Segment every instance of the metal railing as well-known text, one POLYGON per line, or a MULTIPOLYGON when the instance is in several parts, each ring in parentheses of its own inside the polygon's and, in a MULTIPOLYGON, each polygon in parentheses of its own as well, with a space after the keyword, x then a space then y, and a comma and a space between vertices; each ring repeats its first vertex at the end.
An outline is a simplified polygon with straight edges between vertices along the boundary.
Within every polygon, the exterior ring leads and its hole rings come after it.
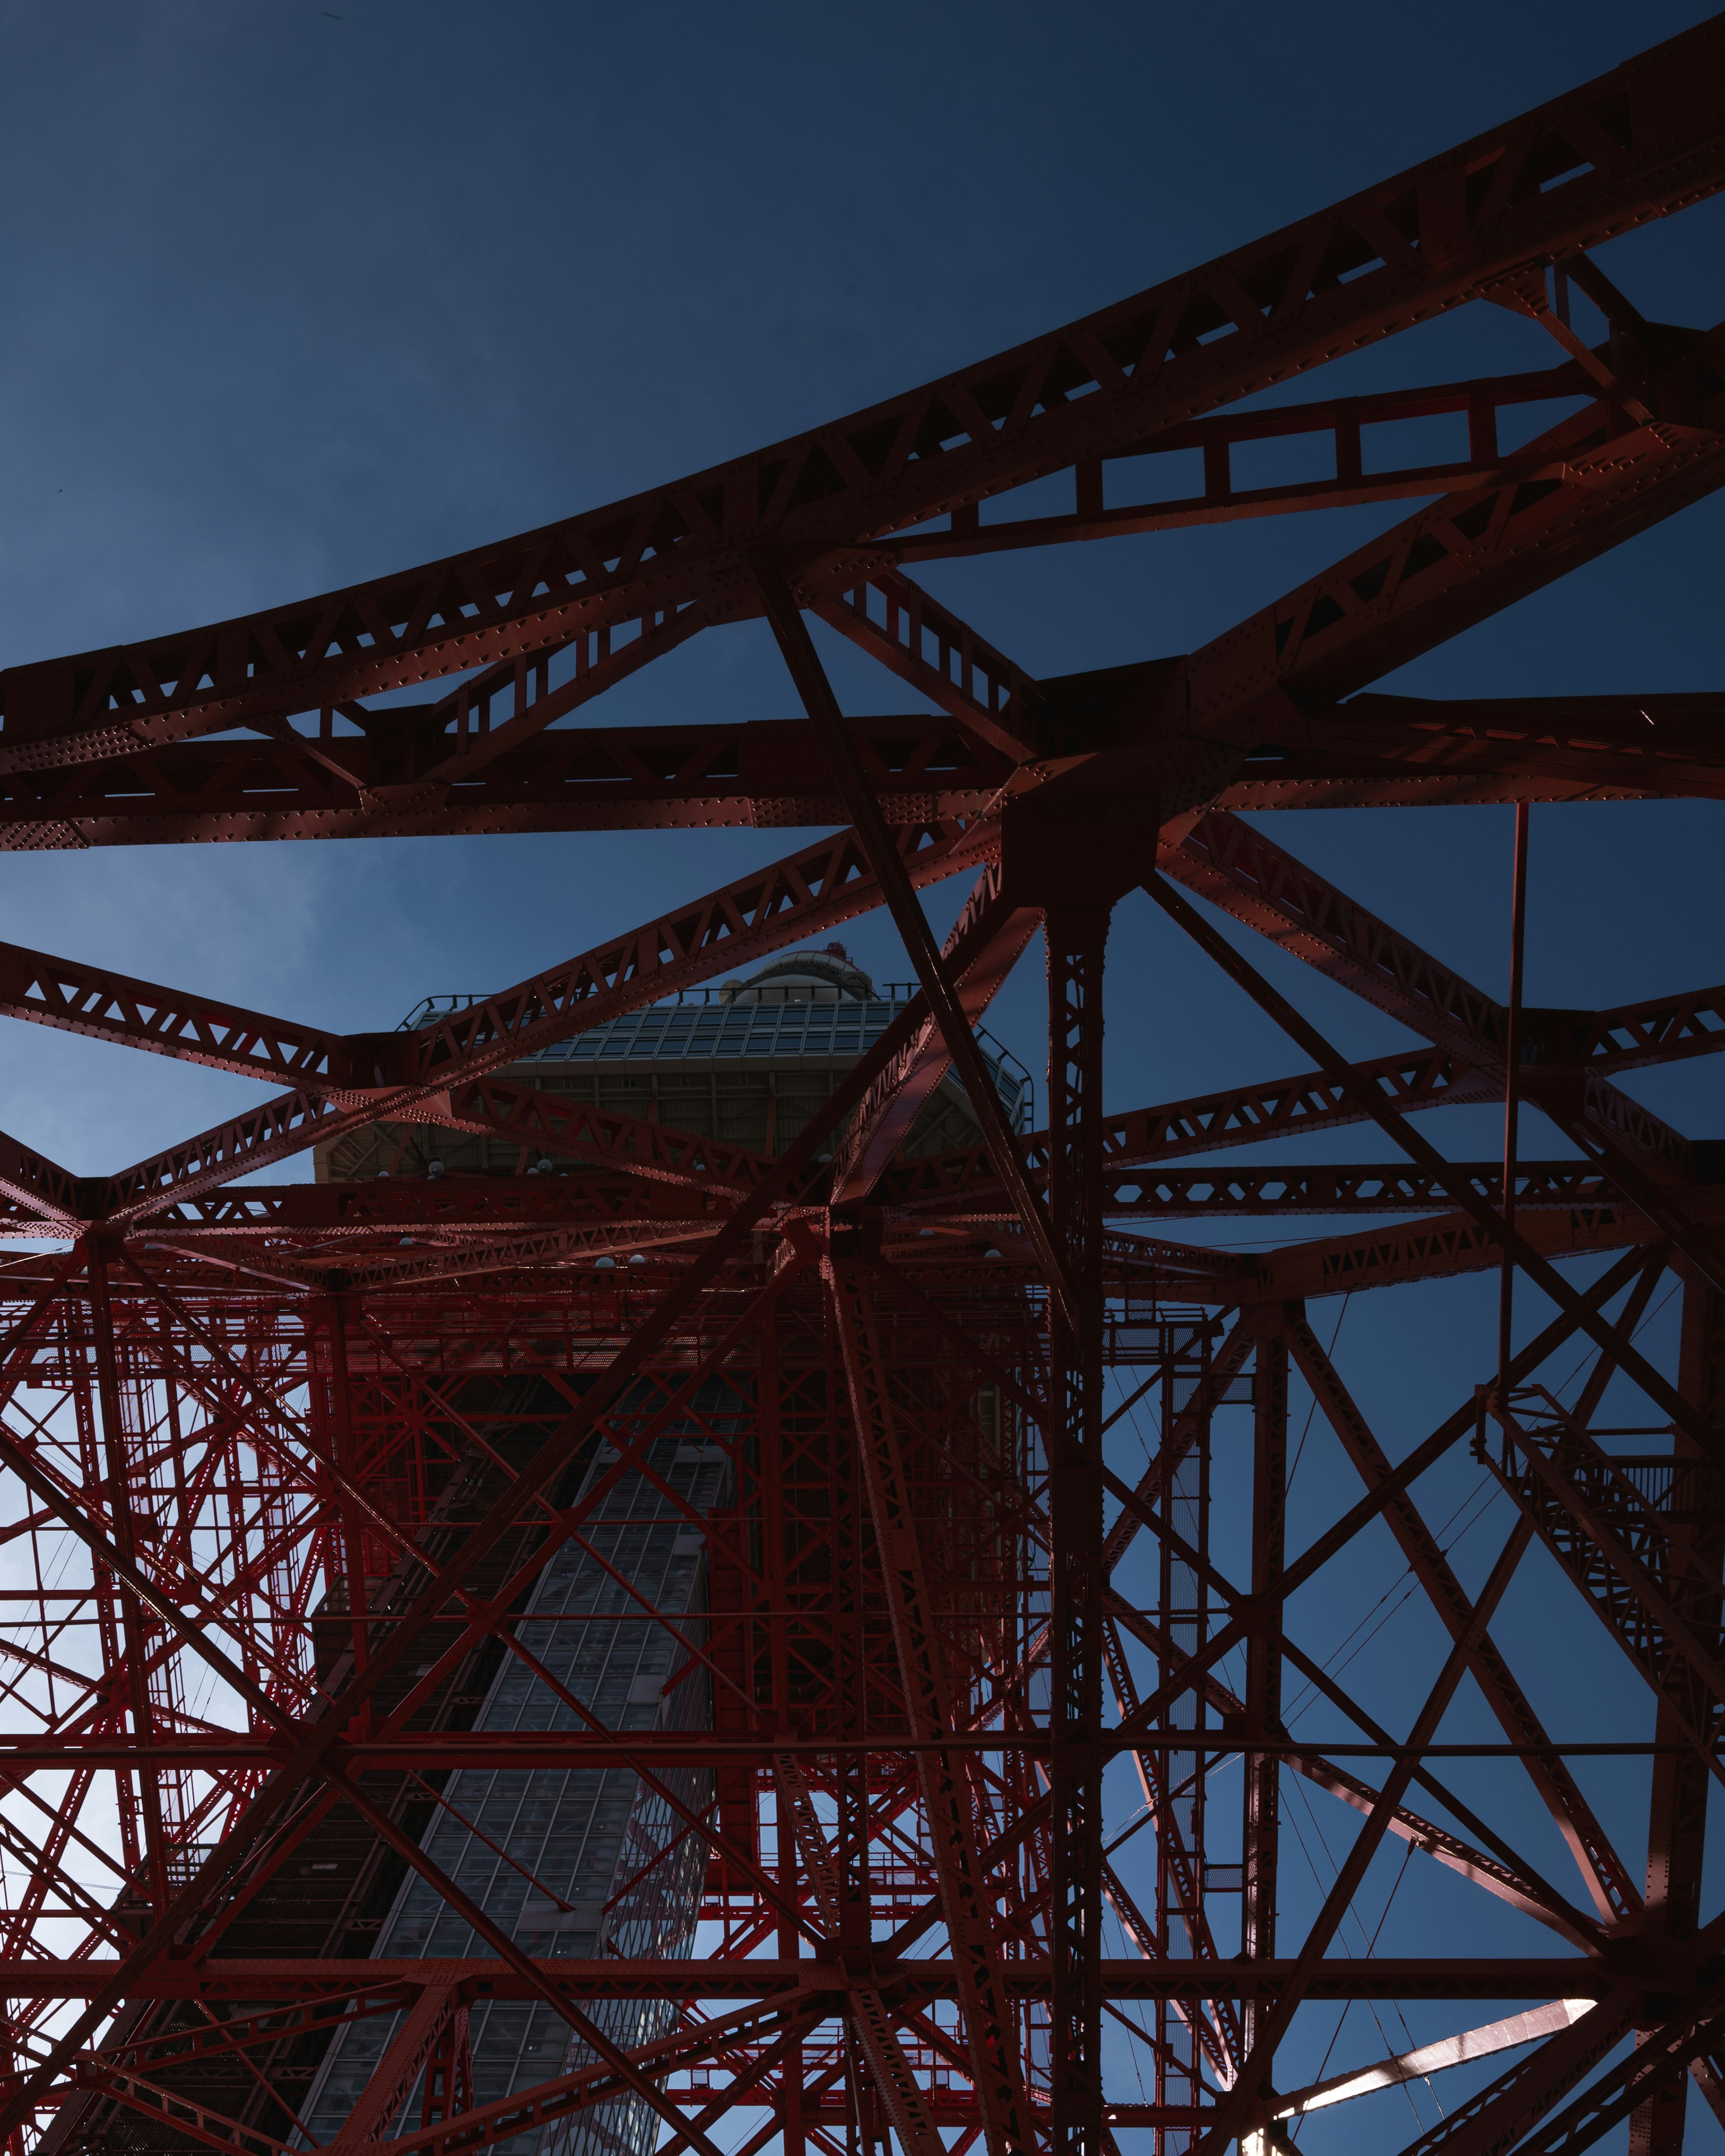
MULTIPOLYGON (((916 983, 882 983, 870 998, 850 998, 835 989, 818 991, 768 983, 732 988, 711 987, 680 990, 646 1008, 719 1006, 797 1003, 880 1002, 896 1007, 911 1000, 917 991, 916 983)), ((489 1001, 488 992, 446 993, 424 997, 399 1023, 396 1030, 410 1031, 423 1029, 440 1018, 489 1001)))

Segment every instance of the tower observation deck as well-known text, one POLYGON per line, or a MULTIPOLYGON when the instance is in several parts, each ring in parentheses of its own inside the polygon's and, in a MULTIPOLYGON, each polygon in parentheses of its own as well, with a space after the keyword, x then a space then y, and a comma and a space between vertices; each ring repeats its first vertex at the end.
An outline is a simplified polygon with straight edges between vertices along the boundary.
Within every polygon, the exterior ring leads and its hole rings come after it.
MULTIPOLYGON (((553 1096, 776 1156, 798 1134, 839 1080, 880 1037, 914 992, 914 983, 875 984, 836 943, 819 951, 796 950, 775 957, 745 978, 686 992, 552 1045, 499 1074, 553 1096)), ((314 1156, 319 1180, 357 1180, 377 1174, 533 1173, 552 1155, 506 1130, 463 1136, 437 1127, 376 1123, 319 1146, 314 1156)), ((981 1133, 961 1083, 948 1072, 919 1113, 901 1149, 907 1159, 978 1144, 981 1133)), ((1029 1127, 1034 1093, 1029 1071, 983 1029, 979 1035, 1002 1106, 1015 1131, 1029 1127)), ((455 1010, 485 1000, 471 994, 428 997, 402 1021, 403 1030, 418 1030, 455 1010)))

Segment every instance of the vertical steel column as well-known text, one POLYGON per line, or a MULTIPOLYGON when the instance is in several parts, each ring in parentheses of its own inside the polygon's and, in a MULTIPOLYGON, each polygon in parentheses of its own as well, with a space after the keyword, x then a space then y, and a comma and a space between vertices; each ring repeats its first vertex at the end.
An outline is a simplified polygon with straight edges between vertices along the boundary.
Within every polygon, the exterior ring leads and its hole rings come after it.
MULTIPOLYGON (((1170 1537, 1160 1538, 1157 1609, 1166 1651, 1158 1657, 1158 1684, 1174 1680, 1209 1640, 1211 1619, 1208 1575, 1212 1414, 1217 1389, 1205 1352, 1195 1375, 1176 1353, 1164 1362, 1162 1386, 1160 1457, 1171 1462, 1161 1494, 1163 1514, 1189 1548, 1196 1562, 1175 1551, 1170 1537)), ((1163 1752, 1160 1772, 1168 1791, 1157 1832, 1157 1933, 1158 1953, 1166 1958, 1196 1958, 1206 1935, 1207 1750, 1203 1732, 1209 1712, 1201 1685, 1171 1698, 1156 1725, 1164 1738, 1190 1733, 1190 1748, 1163 1752)), ((1201 1998, 1158 2000, 1155 2072, 1157 2102, 1173 2108, 1192 2108, 1206 2102, 1201 2030, 1206 2009, 1201 1998)), ((1158 2128, 1156 2156, 1178 2156, 1196 2143, 1193 2129, 1158 2128)))
MULTIPOLYGON (((860 1732, 867 1727, 865 1549, 865 1503, 860 1455, 860 1429, 847 1429, 839 1405, 846 1399, 842 1332, 830 1281, 823 1283, 828 1359, 828 1440, 830 1475, 830 1562, 832 1584, 833 1705, 835 1733, 860 1732)), ((872 1939, 869 1856, 870 1830, 865 1754, 853 1747, 834 1756, 839 1899, 839 1948, 854 1967, 867 1962, 872 1939)), ((847 2099, 847 2142, 853 2156, 888 2156, 880 2148, 880 2122, 860 2026, 848 2011, 842 2027, 847 2099)))
MULTIPOLYGON (((1254 1386, 1251 1590, 1254 1599, 1271 1595, 1284 1570, 1287 1456, 1288 1349, 1278 1311, 1271 1310, 1258 1337, 1254 1386)), ((1279 1830, 1279 1758, 1246 1749, 1244 1758, 1241 1952, 1250 1961, 1275 1958, 1279 1830)), ((1253 1633, 1246 1646, 1245 1742, 1275 1736, 1281 1722, 1282 1665, 1279 1604, 1271 1604, 1271 1620, 1253 1633)), ((1255 2041, 1260 2017, 1256 2002, 1248 2001, 1243 2010, 1243 2033, 1248 2052, 1255 2041)))
MULTIPOLYGON (((775 1728, 788 1731, 794 1724, 789 1668, 788 1548, 790 1525, 786 1500, 788 1464, 780 1407, 781 1378, 778 1313, 776 1304, 762 1312, 758 1336, 755 1383, 756 1412, 757 1545, 755 1561, 771 1612, 767 1643, 770 1689, 769 1703, 775 1728)), ((752 1642, 745 1656, 745 1666, 754 1671, 760 1661, 758 1643, 752 1642)), ((757 1681, 749 1686, 759 1704, 757 1681)))
POLYGON ((859 1266, 829 1262, 833 1312, 843 1350, 862 1476, 884 1580, 908 1729, 917 1747, 916 1763, 978 2103, 991 2156, 1019 2156, 1038 2144, 1025 2085, 1020 2037, 1022 2015, 1004 1984, 1003 1957, 988 1913, 996 1893, 980 1861, 976 1800, 968 1763, 939 1742, 953 1727, 946 1651, 935 1620, 866 1274, 859 1266))
MULTIPOLYGON (((903 2050, 892 2014, 877 1989, 859 1983, 849 1989, 846 2030, 860 2133, 865 2143, 886 2145, 882 2115, 891 2123, 905 2156, 945 2156, 944 2146, 927 2111, 924 2092, 903 2050)), ((843 1885, 828 1848, 808 1783, 796 1755, 781 1754, 775 1762, 780 1822, 780 1884, 794 1897, 798 1855, 828 1940, 850 1939, 843 1885), (794 1852, 790 1865, 782 1860, 787 1845, 794 1852)), ((793 2117, 802 2136, 800 2084, 791 2084, 788 2057, 782 2083, 782 2133, 788 2148, 793 2117)), ((794 1962, 801 1946, 796 1926, 782 1922, 781 1954, 794 1962)), ((845 1966, 852 1974, 866 1973, 867 1949, 845 1947, 845 1966)), ((803 2054, 799 2036, 793 2046, 796 2059, 803 2054)))
MULTIPOLYGON (((1502 1211, 1506 1224, 1512 1228, 1515 1216, 1516 1178, 1521 1081, 1528 824, 1528 804, 1523 801, 1515 806, 1511 937, 1511 977, 1505 1049, 1506 1075, 1502 1211)), ((1507 1410, 1507 1373, 1511 1360, 1514 1259, 1507 1247, 1502 1255, 1500 1282, 1499 1343, 1497 1376, 1500 1407, 1507 1410)))
POLYGON ((422 2131, 459 2115, 473 2107, 473 2066, 470 2034, 470 2007, 465 2004, 457 2006, 444 2025, 428 2056, 423 2075, 419 2124, 422 2131))
MULTIPOLYGON (((98 1238, 90 1235, 85 1245, 105 1478, 114 1548, 125 1563, 136 1568, 137 1541, 131 1496, 131 1464, 122 1409, 105 1250, 98 1238)), ((147 1749, 154 1737, 154 1720, 146 1675, 153 1650, 154 1618, 146 1618, 144 1604, 132 1588, 116 1580, 121 1614, 128 1702, 134 1732, 141 1749, 147 1749)), ((171 1900, 160 1783, 155 1768, 146 1765, 136 1778, 143 1826, 149 1898, 159 1913, 171 1900)))
MULTIPOLYGON (((780 1410, 780 1367, 778 1312, 775 1306, 764 1312, 760 1327, 756 1382, 756 1413, 760 1520, 760 1567, 773 1614, 770 1639, 771 1704, 776 1727, 787 1730, 793 1726, 788 1660, 789 1596, 787 1583, 784 1435, 780 1410)), ((778 2115, 783 2156, 804 2156, 806 2143, 803 2102, 803 2046, 800 2031, 789 2041, 781 2077, 778 2115)), ((791 1797, 782 1784, 777 1796, 778 1884, 788 1904, 798 1904, 798 1837, 790 1812, 791 1797)), ((781 1958, 795 1958, 801 1952, 801 1935, 788 1909, 779 1914, 778 1946, 781 1958)))
MULTIPOLYGON (((1650 1941, 1692 1938, 1697 1928, 1710 1776, 1703 1762, 1683 1742, 1684 1732, 1669 1707, 1661 1704, 1656 1716, 1656 1738, 1665 1748, 1654 1758, 1651 1797, 1644 1930, 1650 1941)), ((1682 1394, 1716 1424, 1725 1424, 1725 1301, 1708 1282, 1685 1272, 1678 1377, 1682 1394)), ((1678 1460, 1697 1462, 1690 1471, 1698 1486, 1686 1537, 1694 1571, 1716 1589, 1712 1603, 1684 1601, 1700 1620, 1705 1609, 1716 1629, 1720 1609, 1717 1590, 1725 1558, 1725 1516, 1717 1496, 1717 1470, 1701 1465, 1698 1447, 1680 1430, 1673 1430, 1673 1446, 1678 1460)), ((1687 2076, 1671 2075, 1631 2114, 1629 2146, 1632 2156, 1681 2156, 1685 2138, 1687 2076)))
MULTIPOLYGON (((326 1298, 329 1348, 327 1383, 331 1426, 331 1452, 344 1481, 337 1507, 351 1643, 355 1671, 363 1671, 369 1661, 369 1598, 365 1563, 364 1529, 348 1491, 366 1483, 365 1464, 357 1455, 352 1432, 351 1387, 345 1314, 341 1294, 326 1298)), ((362 1727, 370 1727, 369 1707, 362 1711, 362 1727)))
MULTIPOLYGON (((841 1408, 847 1404, 841 1333, 834 1305, 832 1283, 824 1281, 824 1310, 829 1350, 827 1380, 833 1692, 832 1707, 834 1735, 866 1735, 870 1724, 867 1681, 869 1647, 864 1614, 870 1601, 864 1559, 868 1511, 858 1446, 861 1434, 847 1426, 841 1408)), ((870 1832, 866 1752, 854 1745, 836 1753, 834 1758, 839 1914, 839 1943, 842 1953, 867 1956, 873 1940, 870 1856, 870 1832)))
POLYGON ((1050 1229, 1074 1296, 1070 1321, 1050 1293, 1049 1496, 1051 1525, 1050 1656, 1052 1892, 1050 1919, 1052 2144, 1057 2156, 1101 2156, 1104 2144, 1101 2055, 1102 1868, 1101 1801, 1105 1574, 1102 1563, 1101 1181, 1102 979, 1109 911, 1095 907, 1050 909, 1045 916, 1050 1001, 1049 1193, 1050 1229))

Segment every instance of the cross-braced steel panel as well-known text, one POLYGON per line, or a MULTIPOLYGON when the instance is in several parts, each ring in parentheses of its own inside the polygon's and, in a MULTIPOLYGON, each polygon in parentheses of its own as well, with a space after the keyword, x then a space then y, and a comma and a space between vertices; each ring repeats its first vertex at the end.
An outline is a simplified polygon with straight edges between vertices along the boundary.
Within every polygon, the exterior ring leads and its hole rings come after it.
POLYGON ((1647 321, 1591 250, 1725 188, 1725 18, 1374 187, 1102 311, 860 413, 516 540, 272 611, 0 675, 0 843, 13 847, 741 825, 820 830, 755 871, 501 993, 429 1004, 402 1029, 344 1036, 18 946, 0 947, 4 1014, 272 1082, 273 1099, 153 1158, 87 1178, 0 1138, 0 1463, 8 1500, 1 1820, 8 2148, 67 2152, 784 2150, 787 2156, 1286 2148, 1335 2104, 1455 2072, 1409 2156, 1579 2150, 1623 2123, 1645 2156, 1676 2152, 1702 2102, 1725 2121, 1725 1916, 1702 1902, 1704 1825, 1725 1712, 1725 1254, 1716 1150, 1663 1124, 1616 1081, 1725 1044, 1725 988, 1580 1011, 1500 1004, 1243 819, 1273 809, 1516 803, 1518 954, 1528 803, 1725 796, 1717 696, 1427 701, 1373 692, 1381 677, 1725 483, 1725 327, 1647 321), (915 582, 919 562, 1400 500, 1408 517, 1190 654, 1039 681, 915 582), (916 974, 760 1143, 558 1091, 557 1050, 883 907, 916 974), (1141 891, 1288 1040, 1286 1075, 1122 1113, 1101 1098, 1114 909, 1141 891), (1485 1270, 1502 1276, 1502 1343, 1399 1453, 1373 1430, 1311 1310, 1323 1297, 1485 1270), (791 723, 607 727, 584 707, 702 631, 767 623, 805 712, 791 723), (1386 1534, 1442 1645, 1384 1723, 1287 1613, 1386 1534), (1616 1652, 1651 1692, 1640 1732, 1548 1730, 1512 1612, 1518 1565, 1538 1544, 1578 1654, 1616 1652), (1525 325, 1527 372, 1323 400, 1300 383, 1328 361, 1481 302, 1525 325), (1397 1846, 1525 1947, 1465 1957, 1353 1950, 1367 1873, 1397 1846), (979 1022, 1040 932, 1049 989, 1045 1127, 1018 1128, 979 1022), (1255 962, 1251 931, 1405 1027, 1414 1048, 1351 1061, 1255 962), (1313 2070, 1311 2017, 1340 2002, 1451 2002, 1440 2038, 1313 2070), (1551 1849, 1456 1788, 1445 1718, 1466 1685, 1551 1849), (1497 1504, 1499 1551, 1467 1585, 1420 1489, 1440 1462, 1497 1504), (1312 1536, 1290 1514, 1291 1399, 1330 1432, 1348 1477, 1312 1536), (918 708, 886 718, 841 710, 809 617, 884 666, 918 708), (1583 1788, 1586 1748, 1643 1763, 1647 1846, 1620 1847, 1583 1788), (1332 1231, 1257 1254, 1177 1240, 1168 1222, 1308 1214, 1332 1231), (1297 1921, 1286 1903, 1296 1802, 1330 1807, 1332 1864, 1297 1921), (1301 485, 1238 485, 1235 450, 1299 436, 1326 446, 1332 470, 1301 485), (1465 455, 1381 469, 1363 429, 1448 414, 1465 455), (1216 1158, 1233 1147, 1367 1125, 1359 1162, 1216 1158), (1503 1106, 1502 1156, 1451 1159, 1433 1110, 1503 1106), (1636 1342, 1667 1275, 1681 1296, 1677 1368, 1636 1342), (505 1172, 443 1172, 424 1137, 477 1136, 505 1172), (314 1149, 363 1180, 242 1181, 314 1149), (974 1142, 913 1147, 943 1086, 974 1142), (1153 459, 1200 451, 1202 491, 1166 499, 1153 459), (941 942, 919 895, 958 876, 970 894, 941 942), (1552 1123, 1572 1156, 1522 1158, 1525 1110, 1552 1123), (1294 1693, 1322 1701, 1332 1742, 1292 1732, 1294 1693), (1640 1401, 1633 1432, 1600 1424, 1611 1385, 1640 1401), (1517 1280, 1544 1298, 1538 1331, 1509 1323, 1517 1280), (1517 408, 1557 402, 1567 415, 1525 441, 1517 408))

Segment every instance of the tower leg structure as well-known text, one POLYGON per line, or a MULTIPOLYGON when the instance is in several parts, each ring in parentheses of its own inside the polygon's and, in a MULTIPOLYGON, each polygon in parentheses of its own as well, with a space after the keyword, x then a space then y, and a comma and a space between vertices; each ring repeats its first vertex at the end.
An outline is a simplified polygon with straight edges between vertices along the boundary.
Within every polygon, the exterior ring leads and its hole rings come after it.
POLYGON ((1298 808, 1444 807, 1725 797, 1719 694, 1391 696, 1380 679, 1725 485, 1725 327, 1704 290, 1687 325, 1651 322, 1594 258, 1606 239, 1632 283, 1635 230, 1725 190, 1725 18, 1229 255, 866 412, 518 539, 234 621, 0 673, 0 844, 18 848, 592 829, 785 829, 797 841, 762 867, 492 994, 430 998, 397 1029, 347 1035, 64 955, 0 944, 0 1014, 261 1081, 267 1098, 148 1159, 83 1175, 0 1135, 0 1923, 6 2156, 280 2156, 311 2148, 508 2156, 1264 2156, 1345 2102, 1406 2156, 1580 2150, 1620 2130, 1640 2156, 1671 2156, 1725 2109, 1725 1916, 1706 1900, 1705 1820, 1725 1728, 1725 1457, 1720 1380, 1725 1230, 1712 1143, 1641 1106, 1633 1075, 1725 1046, 1725 988, 1557 1011, 1518 973, 1508 1008, 1303 862, 1266 826, 1298 808), (1199 649, 1041 680, 916 580, 922 562, 1377 503, 1378 534, 1199 649), (771 627, 802 715, 631 728, 586 707, 666 652, 742 619, 771 627), (1484 1317, 1445 1321, 1445 1395, 1363 1409, 1320 1304, 1472 1275, 1484 1317), (1174 1069, 1189 998, 1136 1073, 1102 1021, 1166 994, 1128 916, 1289 1042, 1280 1067, 1194 1093, 1174 1069), (1506 309, 1525 352, 1516 373, 1323 399, 1319 367, 1473 304, 1506 309), (1040 933, 1049 980, 1045 1114, 983 1020, 1040 933), (1261 938, 1397 1021, 1411 1046, 1362 1061, 1337 1050, 1261 938), (1332 470, 1298 485, 1244 486, 1234 451, 1299 436, 1327 444, 1332 470), (1585 1792, 1593 1758, 1640 1779, 1649 1849, 1621 1850, 1585 1792), (827 937, 878 907, 905 947, 906 982, 880 989, 827 937), (1553 1644, 1608 1670, 1579 1727, 1535 1709, 1553 1644), (895 711, 847 712, 821 659, 835 636, 878 663, 895 711), (1466 1958, 1433 1952, 1402 1871, 1476 1912, 1466 1958), (1514 1142, 1487 1159, 1442 1141, 1445 1107, 1509 1104, 1514 1142), (1368 429, 1448 424, 1449 461, 1397 467, 1368 429), (1461 1553, 1439 1477, 1491 1522, 1495 1561, 1461 1553), (1393 1682, 1330 1644, 1400 1620, 1393 1682), (1171 501, 1145 460, 1190 451, 1203 490, 1171 501), (1450 1711, 1471 1677, 1488 1735, 1450 1711), (1681 1291, 1676 1358, 1653 1319, 1681 1291))

